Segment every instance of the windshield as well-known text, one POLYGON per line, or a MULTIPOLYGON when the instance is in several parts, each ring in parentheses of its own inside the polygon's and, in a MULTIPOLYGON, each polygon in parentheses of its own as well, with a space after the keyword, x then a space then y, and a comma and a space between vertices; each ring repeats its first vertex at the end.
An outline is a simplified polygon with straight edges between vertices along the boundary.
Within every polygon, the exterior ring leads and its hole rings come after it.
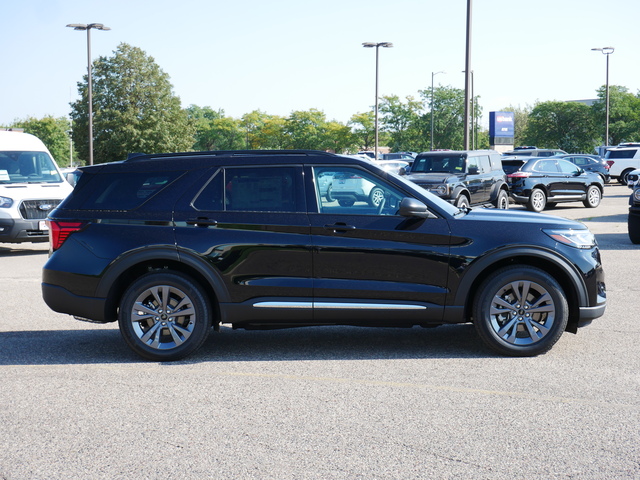
POLYGON ((52 159, 48 153, 44 152, 20 151, 4 151, 0 153, 0 184, 35 183, 59 183, 63 181, 52 159))
POLYGON ((465 170, 465 156, 459 154, 455 155, 439 155, 419 157, 415 160, 411 169, 411 173, 428 173, 432 172, 449 173, 463 173, 465 170))

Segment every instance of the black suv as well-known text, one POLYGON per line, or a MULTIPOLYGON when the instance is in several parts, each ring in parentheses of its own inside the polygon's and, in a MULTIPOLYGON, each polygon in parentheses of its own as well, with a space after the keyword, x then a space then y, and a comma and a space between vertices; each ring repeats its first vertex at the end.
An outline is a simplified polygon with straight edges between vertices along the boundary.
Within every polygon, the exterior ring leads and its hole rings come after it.
POLYGON ((478 150, 476 151, 436 151, 421 153, 416 157, 406 178, 414 182, 423 188, 459 207, 467 207, 471 205, 492 205, 498 208, 507 209, 509 205, 508 183, 505 173, 502 169, 501 156, 496 150, 478 150))
POLYGON ((145 155, 120 162, 84 167, 74 192, 49 216, 51 252, 43 271, 43 298, 53 310, 98 323, 118 321, 123 338, 134 351, 147 359, 162 361, 180 359, 199 348, 212 330, 223 324, 245 329, 321 325, 345 325, 405 327, 473 322, 483 342, 504 355, 529 356, 547 352, 566 329, 572 332, 605 313, 606 299, 604 275, 595 238, 584 225, 571 220, 519 211, 490 209, 460 209, 368 161, 313 151, 235 151, 145 155), (358 177, 381 190, 381 202, 356 201, 347 205, 321 194, 318 179, 329 174, 335 178, 358 177))

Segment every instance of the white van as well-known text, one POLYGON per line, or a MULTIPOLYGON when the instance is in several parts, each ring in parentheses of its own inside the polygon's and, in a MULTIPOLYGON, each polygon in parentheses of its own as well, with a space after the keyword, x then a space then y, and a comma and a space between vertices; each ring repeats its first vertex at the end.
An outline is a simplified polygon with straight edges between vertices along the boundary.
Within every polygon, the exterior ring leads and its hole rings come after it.
POLYGON ((610 167, 609 174, 610 172, 611 177, 617 179, 621 184, 626 185, 627 183, 627 175, 632 171, 640 168, 640 146, 629 146, 630 144, 620 144, 623 145, 611 149, 606 152, 605 159, 610 167))
POLYGON ((48 214, 52 210, 71 192, 73 187, 63 178, 57 165, 43 142, 33 135, 17 131, 0 131, 0 242, 8 243, 37 242, 48 241, 48 228, 45 220, 48 214))

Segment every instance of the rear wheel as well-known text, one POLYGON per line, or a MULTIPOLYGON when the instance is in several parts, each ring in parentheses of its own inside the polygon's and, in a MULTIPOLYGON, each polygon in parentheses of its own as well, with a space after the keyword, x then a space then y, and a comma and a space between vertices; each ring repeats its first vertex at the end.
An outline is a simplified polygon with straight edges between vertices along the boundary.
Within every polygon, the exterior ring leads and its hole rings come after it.
POLYGON ((624 171, 623 171, 618 179, 619 183, 623 185, 627 185, 628 177, 629 173, 630 173, 635 169, 628 169, 624 171))
POLYGON ((593 185, 588 188, 586 197, 583 203, 584 206, 590 208, 595 208, 600 204, 601 200, 601 194, 600 190, 597 186, 593 185))
POLYGON ((564 331, 568 321, 568 304, 562 288, 554 278, 539 268, 522 265, 501 268, 482 283, 475 297, 473 305, 473 318, 475 327, 482 340, 492 349, 502 354, 514 356, 534 356, 548 351, 558 340, 564 331))
POLYGON ((500 190, 498 194, 498 196, 495 203, 495 207, 499 209, 508 209, 509 207, 509 197, 506 191, 502 190, 500 190))
POLYGON ((211 309, 205 293, 201 287, 187 276, 177 273, 151 272, 142 276, 129 286, 121 300, 118 319, 120 331, 124 339, 131 349, 144 358, 155 361, 171 361, 183 358, 197 350, 205 341, 209 333, 211 325, 211 309))
POLYGON ((375 207, 379 207, 382 202, 383 202, 384 198, 384 192, 381 188, 377 187, 374 187, 371 191, 369 195, 369 202, 370 206, 375 207))
POLYGON ((545 208, 547 201, 545 193, 541 189, 535 188, 531 191, 529 199, 526 206, 528 210, 538 212, 542 212, 545 208))
POLYGON ((345 207, 349 207, 351 206, 356 202, 352 199, 338 199, 338 202, 340 206, 345 207))
POLYGON ((640 244, 640 215, 635 215, 630 213, 628 216, 628 231, 629 237, 632 243, 636 244, 640 244))

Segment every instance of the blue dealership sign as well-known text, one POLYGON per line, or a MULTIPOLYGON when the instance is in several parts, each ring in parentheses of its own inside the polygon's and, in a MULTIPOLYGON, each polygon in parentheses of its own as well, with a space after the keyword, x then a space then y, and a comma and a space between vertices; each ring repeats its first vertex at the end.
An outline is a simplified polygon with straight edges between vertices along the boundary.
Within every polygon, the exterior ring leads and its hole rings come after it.
POLYGON ((489 137, 514 137, 514 112, 490 112, 490 118, 489 137))

